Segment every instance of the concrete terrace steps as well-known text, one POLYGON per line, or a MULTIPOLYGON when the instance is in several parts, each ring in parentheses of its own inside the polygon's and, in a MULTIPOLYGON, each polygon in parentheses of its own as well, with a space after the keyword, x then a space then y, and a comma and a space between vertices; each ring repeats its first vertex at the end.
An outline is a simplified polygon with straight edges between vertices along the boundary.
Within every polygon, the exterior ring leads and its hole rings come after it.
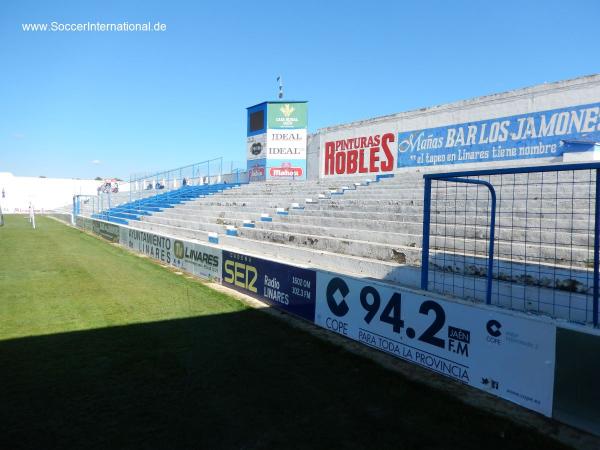
MULTIPOLYGON (((280 223, 285 224, 291 223, 312 225, 324 227, 331 227, 378 230, 383 231, 396 231, 400 229, 414 234, 421 233, 423 227, 422 216, 416 215, 387 215, 383 214, 377 217, 370 216, 349 218, 335 216, 309 215, 307 210, 302 211, 292 211, 288 216, 279 216, 274 224, 280 223)), ((444 232, 444 226, 465 227, 469 236, 482 236, 489 231, 489 219, 485 217, 473 218, 469 217, 468 221, 463 214, 461 222, 456 216, 450 223, 438 223, 433 216, 431 223, 432 232, 444 232), (477 235, 473 230, 477 229, 477 235)), ((508 217, 497 218, 496 227, 497 232, 512 233, 511 227, 518 233, 524 232, 523 228, 527 223, 524 217, 508 217), (510 230, 503 230, 506 226, 510 230)), ((572 231, 586 233, 590 230, 593 225, 589 220, 583 221, 564 221, 561 228, 558 232, 572 231)), ((542 218, 534 222, 542 229, 550 228, 556 226, 555 218, 542 218)), ((457 234, 462 234, 459 227, 457 234)), ((235 213, 243 215, 245 213, 235 213)))
MULTIPOLYGON (((202 229, 199 224, 206 224, 204 229, 216 232, 223 232, 225 224, 242 227, 245 220, 254 220, 255 228, 276 231, 314 235, 321 234, 342 239, 354 239, 391 244, 398 244, 421 247, 422 223, 382 221, 346 219, 345 223, 339 223, 345 219, 305 217, 301 214, 278 217, 273 221, 261 221, 259 217, 243 213, 221 213, 221 217, 213 216, 208 221, 202 213, 198 215, 182 213, 174 208, 173 212, 168 212, 159 216, 147 216, 141 220, 197 229, 202 229), (298 219, 306 219, 303 224, 298 219), (237 218, 227 217, 236 214, 237 218), (314 223, 316 218, 318 223, 314 223)), ((527 240, 533 243, 546 244, 556 243, 563 246, 588 246, 590 237, 585 232, 561 233, 546 233, 542 231, 505 228, 497 226, 497 243, 500 255, 503 251, 509 251, 516 256, 523 253, 518 244, 511 244, 511 240, 523 240, 527 232, 527 240)), ((476 226, 449 223, 432 227, 432 245, 443 248, 446 240, 454 244, 463 242, 462 238, 486 240, 489 232, 487 224, 476 226), (449 236, 444 238, 438 236, 449 236)), ((558 254, 564 253, 564 249, 559 249, 558 254)))
MULTIPOLYGON (((417 288, 420 281, 420 269, 395 262, 389 262, 307 248, 302 248, 274 242, 268 242, 240 237, 230 237, 225 235, 219 237, 221 244, 235 250, 253 252, 264 258, 286 259, 297 264, 311 264, 315 261, 319 262, 320 267, 332 270, 341 270, 374 278, 399 283, 417 288)), ((176 237, 184 237, 197 240, 201 242, 207 242, 208 232, 142 221, 129 224, 134 228, 152 232, 158 232, 176 237)))
MULTIPOLYGON (((203 201, 186 202, 183 209, 191 211, 208 206, 224 207, 257 208, 263 207, 272 208, 283 207, 288 208, 293 203, 298 203, 310 210, 322 210, 326 209, 349 210, 359 209, 372 211, 383 210, 391 210, 404 213, 409 212, 422 212, 424 203, 420 200, 376 200, 372 199, 356 200, 319 199, 312 203, 306 203, 304 198, 293 198, 235 199, 227 200, 215 197, 203 201)), ((531 215, 539 214, 567 216, 575 213, 580 217, 585 216, 584 211, 589 211, 590 201, 555 201, 550 201, 513 204, 511 201, 497 201, 497 211, 505 214, 509 212, 513 214, 527 213, 531 215)), ((490 203, 486 201, 457 202, 451 201, 445 202, 433 201, 431 205, 431 212, 455 214, 459 215, 476 213, 483 214, 490 208, 490 203)))
MULTIPOLYGON (((403 233, 380 233, 372 231, 325 228, 319 233, 313 228, 286 230, 261 225, 261 228, 241 228, 238 232, 240 236, 255 239, 311 247, 324 250, 389 261, 394 261, 419 266, 421 261, 422 236, 403 233)), ((588 249, 570 245, 554 246, 539 245, 535 242, 528 244, 504 241, 498 241, 494 253, 499 257, 511 257, 516 260, 524 260, 548 262, 555 261, 571 261, 579 267, 589 267, 591 254, 588 249)), ((448 237, 430 236, 430 248, 435 251, 447 250, 446 244, 451 245, 450 249, 455 248, 463 250, 468 253, 483 256, 487 254, 488 240, 482 239, 446 238, 448 237)))
MULTIPOLYGON (((327 224, 300 223, 296 221, 284 221, 280 219, 275 221, 267 222, 257 221, 255 224, 256 228, 289 232, 293 233, 316 234, 322 233, 326 235, 347 239, 353 239, 360 235, 364 240, 386 243, 396 242, 411 246, 416 245, 421 248, 422 223, 413 223, 383 222, 370 220, 363 224, 353 224, 350 220, 345 227, 333 221, 327 224), (408 239, 408 244, 404 243, 405 239, 408 239)), ((565 246, 588 246, 590 237, 585 233, 562 233, 556 235, 542 231, 504 228, 496 226, 496 240, 500 246, 510 246, 512 240, 519 240, 524 241, 526 232, 528 241, 550 244, 556 243, 565 246)), ((489 227, 483 226, 465 226, 461 224, 450 224, 439 227, 433 227, 432 234, 437 237, 446 236, 448 240, 454 241, 458 237, 486 240, 489 233, 489 227)), ((440 239, 436 239, 436 244, 440 239)))
MULTIPOLYGON (((422 239, 423 180, 420 174, 413 174, 400 180, 396 177, 356 188, 352 181, 254 183, 235 189, 185 202, 162 212, 143 217, 140 223, 131 225, 206 241, 209 232, 218 232, 221 239, 244 250, 255 249, 268 256, 272 250, 310 259, 314 255, 336 255, 335 260, 345 263, 356 257, 370 270, 364 273, 377 278, 387 279, 383 272, 400 273, 389 268, 402 268, 401 273, 414 273, 420 264, 422 239), (237 227, 238 237, 226 236, 226 226, 237 227), (341 195, 332 194, 331 190, 341 191, 342 186, 350 187, 341 195), (306 198, 312 198, 315 203, 305 203, 306 198), (297 203, 300 209, 293 208, 292 203, 297 203)), ((553 200, 531 200, 530 204, 517 204, 507 217, 501 208, 514 206, 512 196, 525 195, 527 190, 509 187, 498 190, 500 213, 497 222, 496 256, 516 259, 511 264, 498 264, 496 278, 517 283, 528 275, 525 263, 537 265, 558 264, 554 274, 536 280, 537 286, 576 285, 583 291, 588 288, 589 244, 588 239, 590 217, 587 211, 590 201, 588 187, 575 187, 575 192, 586 200, 559 200, 558 207, 553 200), (570 273, 559 265, 572 260, 580 267, 570 273), (561 208, 570 208, 574 205, 582 209, 572 214, 562 214, 561 208), (544 227, 568 232, 544 233, 544 227), (526 238, 528 243, 510 242, 526 238), (532 229, 532 224, 539 225, 539 229, 532 229), (557 248, 547 245, 557 243, 557 248)), ((490 207, 486 192, 483 198, 476 191, 448 185, 448 189, 434 191, 430 244, 432 265, 441 273, 468 274, 479 273, 487 252, 488 217, 481 214, 490 207), (467 252, 462 257, 448 254, 445 245, 467 252), (446 216, 435 211, 446 208, 446 216), (475 210, 482 215, 473 218, 475 210)), ((556 197, 557 188, 539 184, 538 195, 556 197)))
MULTIPOLYGON (((256 183, 189 201, 131 224, 138 228, 204 241, 208 240, 208 233, 218 233, 220 243, 241 251, 254 252, 266 258, 282 258, 302 264, 318 261, 333 270, 346 270, 366 276, 418 287, 420 272, 423 191, 421 174, 401 180, 388 179, 355 188, 351 182, 256 183), (227 236, 226 226, 236 227, 238 236, 227 236), (331 194, 331 190, 341 191, 342 185, 351 188, 340 195, 331 194), (316 203, 305 204, 305 198, 312 198, 316 203), (292 203, 298 203, 301 209, 292 208, 292 203), (261 220, 262 215, 268 215, 268 221, 261 220), (287 215, 277 214, 282 209, 287 215)), ((573 319, 572 304, 578 304, 585 323, 590 305, 587 298, 579 293, 588 293, 590 288, 588 234, 590 217, 585 210, 562 216, 554 203, 550 209, 547 201, 538 202, 538 208, 521 205, 508 216, 501 213, 497 223, 496 255, 500 256, 495 267, 494 294, 501 294, 502 289, 523 291, 523 304, 506 306, 528 311, 545 312, 573 319), (569 234, 544 233, 544 226, 553 230, 558 226, 569 234), (542 290, 547 298, 552 298, 552 312, 540 296, 542 290), (524 238, 526 224, 528 245, 510 240, 524 238), (561 266, 572 260, 578 267, 561 266), (540 230, 531 230, 532 224, 539 225, 540 230), (515 259, 511 262, 501 258, 510 256, 515 259), (555 248, 548 245, 555 242, 561 244, 555 248)), ((465 207, 446 218, 432 211, 430 266, 438 278, 451 275, 456 278, 451 283, 474 283, 477 289, 465 285, 461 296, 483 301, 485 257, 487 250, 488 217, 473 218, 471 210, 478 209, 481 214, 488 206, 488 199, 472 202, 480 194, 450 187, 434 195, 438 204, 465 207), (449 244, 459 252, 451 255, 443 247, 449 244), (445 235, 460 234, 458 240, 445 235), (455 223, 435 223, 451 220, 455 223), (462 274, 477 278, 462 278, 462 274)), ((512 188, 497 190, 500 200, 508 193, 515 196, 528 193, 519 187, 513 192, 512 188)), ((557 189, 539 185, 538 195, 556 196, 557 189)), ((588 206, 589 188, 576 189, 576 194, 586 198, 579 206, 588 206)), ((500 202, 501 206, 512 202, 510 196, 500 202)), ((558 206, 572 207, 570 199, 558 206)))
MULTIPOLYGON (((310 265, 314 263, 319 267, 324 269, 345 271, 365 277, 389 281, 406 286, 420 287, 420 269, 393 262, 380 261, 332 252, 298 247, 272 242, 235 237, 221 236, 220 243, 229 249, 250 252, 265 258, 275 258, 288 261, 293 264, 310 265)), ((507 281, 495 281, 493 288, 493 297, 499 305, 514 309, 536 313, 544 313, 585 322, 591 317, 592 305, 589 297, 573 292, 558 291, 545 287, 523 286, 523 299, 509 300, 501 293, 519 287, 507 281), (553 298, 552 304, 543 300, 553 298)), ((172 236, 205 241, 209 233, 164 225, 140 222, 136 222, 131 225, 139 229, 163 233, 172 236)), ((464 280, 465 284, 460 294, 461 298, 480 302, 484 300, 485 278, 464 280)), ((439 272, 438 277, 444 277, 446 272, 439 272)), ((447 292, 449 296, 454 292, 447 292)), ((551 279, 548 283, 555 282, 551 279)))

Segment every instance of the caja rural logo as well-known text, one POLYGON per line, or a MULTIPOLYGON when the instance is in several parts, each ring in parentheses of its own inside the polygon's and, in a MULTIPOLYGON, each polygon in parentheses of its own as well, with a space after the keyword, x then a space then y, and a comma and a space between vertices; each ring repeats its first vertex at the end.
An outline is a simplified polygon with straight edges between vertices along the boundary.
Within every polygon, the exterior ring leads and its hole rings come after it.
POLYGON ((283 116, 275 116, 275 122, 278 122, 280 126, 287 127, 291 127, 295 125, 299 121, 298 117, 294 117, 295 108, 289 104, 285 104, 279 108, 279 110, 283 116))
POLYGON ((286 104, 280 108, 280 110, 283 114, 286 117, 290 117, 290 116, 295 110, 296 109, 288 104, 286 104))

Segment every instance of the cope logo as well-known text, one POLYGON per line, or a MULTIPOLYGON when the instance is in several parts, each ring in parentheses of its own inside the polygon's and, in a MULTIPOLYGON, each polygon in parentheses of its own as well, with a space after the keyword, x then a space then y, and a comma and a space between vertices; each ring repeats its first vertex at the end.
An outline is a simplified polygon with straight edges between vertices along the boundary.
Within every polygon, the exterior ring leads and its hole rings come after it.
POLYGON ((173 245, 175 257, 178 259, 183 259, 185 255, 185 249, 184 245, 182 241, 176 240, 173 245))
POLYGON ((349 289, 345 281, 340 278, 336 277, 331 279, 327 287, 326 294, 327 303, 330 310, 336 317, 343 317, 348 313, 349 307, 346 301, 346 297, 349 293, 349 289))
POLYGON ((502 326, 497 320, 489 320, 486 325, 487 332, 493 337, 497 338, 501 336, 502 332, 500 331, 502 326))
POLYGON ((501 328, 503 327, 499 321, 492 319, 487 322, 486 326, 486 330, 488 334, 486 337, 486 341, 493 344, 500 346, 502 343, 501 337, 502 333, 501 328))

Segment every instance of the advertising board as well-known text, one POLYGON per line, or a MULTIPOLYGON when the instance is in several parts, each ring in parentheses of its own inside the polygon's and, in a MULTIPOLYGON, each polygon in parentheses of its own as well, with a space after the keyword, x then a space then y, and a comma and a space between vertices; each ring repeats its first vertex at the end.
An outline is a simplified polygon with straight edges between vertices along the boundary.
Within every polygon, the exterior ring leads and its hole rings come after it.
POLYGON ((158 261, 176 267, 203 278, 221 281, 221 265, 222 251, 214 247, 185 241, 159 235, 136 229, 121 227, 120 238, 121 244, 137 252, 145 254, 158 261))
POLYGON ((222 281, 224 285, 249 295, 314 323, 316 276, 314 271, 228 251, 223 251, 222 281))
POLYGON ((260 159, 264 159, 266 156, 266 133, 262 133, 264 134, 260 134, 247 137, 247 159, 248 161, 260 159))
POLYGON ((294 160, 290 161, 286 160, 279 160, 267 159, 267 173, 269 179, 277 179, 300 180, 305 179, 306 167, 306 160, 294 160))
POLYGON ((296 102, 284 103, 277 102, 268 104, 268 111, 267 128, 272 129, 299 129, 307 127, 307 106, 306 102, 296 102))
POLYGON ((360 136, 325 142, 323 155, 322 174, 326 176, 342 176, 362 174, 373 174, 394 172, 396 165, 396 156, 397 152, 396 137, 395 133, 389 133, 360 136))
POLYGON ((266 178, 266 161, 267 163, 266 157, 262 159, 255 159, 247 161, 247 168, 248 176, 250 181, 264 181, 266 178))
POLYGON ((92 232, 100 236, 109 241, 114 243, 118 243, 120 239, 120 229, 119 225, 102 221, 92 220, 92 232))
POLYGON ((560 156, 566 152, 587 150, 585 145, 569 146, 569 140, 591 145, 600 140, 600 102, 564 108, 498 118, 411 131, 403 131, 398 134, 398 154, 397 167, 426 166, 497 161, 560 156))
POLYGON ((451 302, 372 281, 343 276, 318 270, 315 323, 324 328, 433 371, 503 398, 550 417, 552 413, 556 328, 549 322, 529 320, 509 313, 456 302, 451 302))
POLYGON ((307 129, 284 130, 270 129, 267 132, 267 159, 274 159, 299 160, 306 160, 307 129))

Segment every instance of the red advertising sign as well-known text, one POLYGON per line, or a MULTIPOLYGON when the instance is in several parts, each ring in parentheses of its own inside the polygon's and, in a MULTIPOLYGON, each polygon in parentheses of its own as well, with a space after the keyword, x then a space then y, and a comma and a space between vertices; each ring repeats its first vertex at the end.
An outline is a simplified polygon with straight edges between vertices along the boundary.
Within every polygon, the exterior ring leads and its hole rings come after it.
POLYGON ((393 143, 395 143, 395 137, 394 133, 386 133, 382 135, 375 135, 331 141, 325 143, 324 159, 324 175, 348 175, 362 173, 392 172, 395 167, 395 158, 394 154, 397 150, 391 148, 393 143))
POLYGON ((280 167, 272 167, 268 170, 271 177, 301 177, 303 173, 303 169, 300 167, 292 167, 291 163, 287 162, 282 164, 280 167))

